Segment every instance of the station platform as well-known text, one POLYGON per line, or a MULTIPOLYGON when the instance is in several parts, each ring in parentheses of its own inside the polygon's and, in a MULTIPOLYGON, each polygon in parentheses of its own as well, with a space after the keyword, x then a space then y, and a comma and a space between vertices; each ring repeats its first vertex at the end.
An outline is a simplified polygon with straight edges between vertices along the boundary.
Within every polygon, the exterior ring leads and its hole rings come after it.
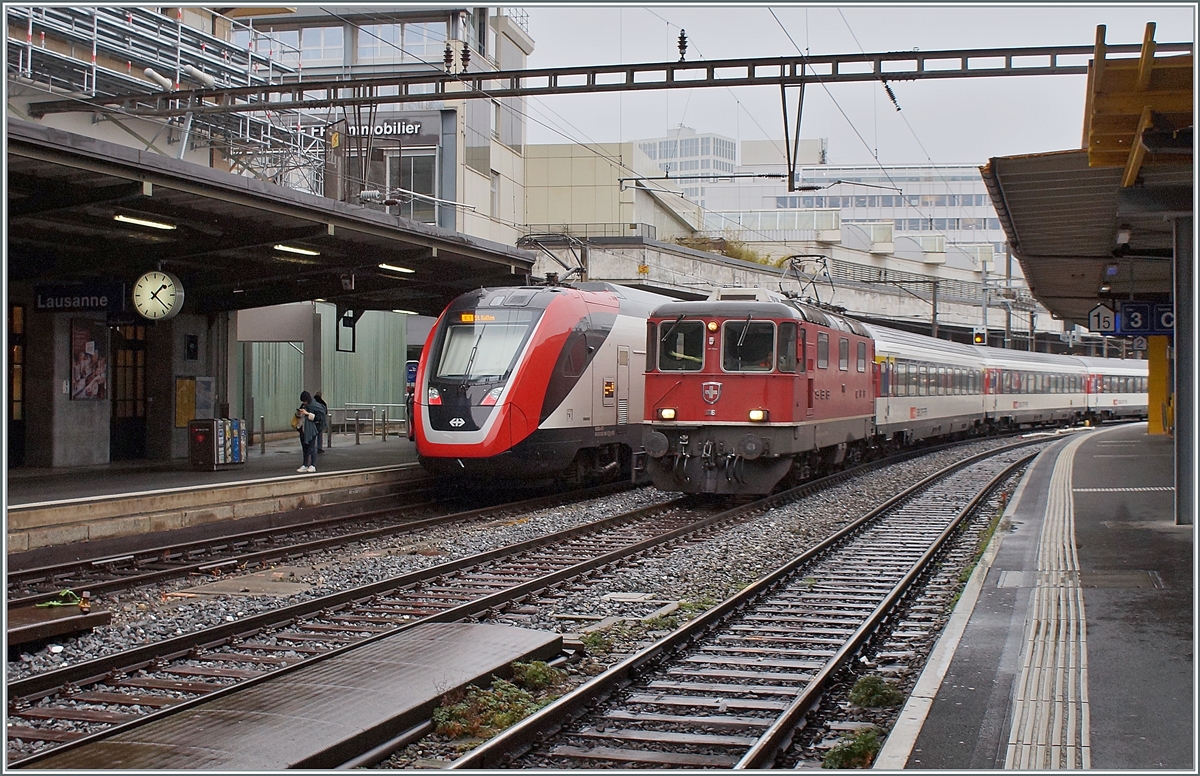
POLYGON ((7 550, 10 563, 37 565, 55 546, 88 544, 87 555, 103 554, 108 543, 116 553, 136 536, 171 534, 182 540, 216 520, 247 520, 248 530, 253 520, 297 508, 318 506, 386 487, 400 480, 422 476, 414 444, 404 436, 359 434, 334 434, 332 442, 317 458, 317 473, 297 473, 303 457, 297 435, 292 433, 247 448, 247 462, 225 466, 215 471, 192 469, 187 459, 124 461, 97 466, 64 468, 17 468, 7 471, 5 495, 7 550))
POLYGON ((1173 769, 1194 772, 1195 719, 1194 676, 1194 525, 1175 525, 1172 439, 1147 435, 1145 423, 1098 429, 1073 435, 1041 453, 1024 476, 917 685, 873 766, 878 769, 952 770, 1173 769))
MULTIPOLYGON (((264 451, 261 443, 248 446, 247 462, 212 471, 194 470, 186 458, 163 461, 120 461, 98 466, 62 468, 16 468, 8 470, 6 502, 9 506, 183 487, 193 487, 273 477, 303 476, 296 472, 303 455, 295 432, 267 442, 264 451)), ((385 441, 381 436, 360 435, 356 445, 354 433, 334 433, 332 445, 317 457, 317 474, 416 462, 415 445, 404 436, 389 435, 385 441)))

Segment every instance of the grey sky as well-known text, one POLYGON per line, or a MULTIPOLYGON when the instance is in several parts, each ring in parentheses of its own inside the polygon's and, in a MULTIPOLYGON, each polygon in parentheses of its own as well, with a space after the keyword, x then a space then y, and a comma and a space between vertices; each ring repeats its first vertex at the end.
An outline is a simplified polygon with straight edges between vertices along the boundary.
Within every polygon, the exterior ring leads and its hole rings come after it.
MULTIPOLYGON (((1051 45, 1093 45, 1097 24, 1107 24, 1107 43, 1140 43, 1147 22, 1155 21, 1157 42, 1195 41, 1194 6, 1126 4, 1006 6, 964 5, 885 6, 687 5, 559 7, 527 4, 530 32, 536 45, 529 67, 676 61, 679 28, 688 31, 688 60, 791 55, 797 51, 771 10, 798 46, 813 54, 1051 45)), ((890 82, 903 112, 897 114, 880 83, 811 86, 806 89, 802 138, 828 137, 830 164, 868 164, 876 147, 881 163, 984 163, 989 157, 1081 147, 1085 75, 890 82)), ((784 136, 778 87, 715 88, 638 93, 547 97, 529 100, 530 115, 584 142, 609 142, 659 136, 680 124, 740 140, 777 139, 784 136)), ((529 143, 569 142, 561 135, 532 121, 529 143)))

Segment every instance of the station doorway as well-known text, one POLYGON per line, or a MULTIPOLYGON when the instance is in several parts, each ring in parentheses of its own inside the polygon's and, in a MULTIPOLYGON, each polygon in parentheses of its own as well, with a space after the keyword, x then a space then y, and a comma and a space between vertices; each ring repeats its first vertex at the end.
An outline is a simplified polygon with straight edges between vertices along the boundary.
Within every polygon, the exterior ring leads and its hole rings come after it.
POLYGON ((134 323, 110 326, 113 371, 112 412, 110 426, 110 461, 146 458, 146 325, 134 323))
POLYGON ((25 355, 25 305, 13 304, 9 306, 8 325, 8 371, 10 382, 8 394, 8 453, 7 464, 9 468, 23 466, 25 459, 25 421, 24 417, 25 379, 24 369, 25 355))

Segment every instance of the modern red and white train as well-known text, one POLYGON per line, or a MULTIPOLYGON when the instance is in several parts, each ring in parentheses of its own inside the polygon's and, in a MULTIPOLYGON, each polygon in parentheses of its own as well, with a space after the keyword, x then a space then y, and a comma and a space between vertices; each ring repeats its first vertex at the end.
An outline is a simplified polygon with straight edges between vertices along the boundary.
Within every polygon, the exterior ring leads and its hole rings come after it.
POLYGON ((482 289, 464 294, 449 305, 431 331, 419 363, 410 425, 422 465, 433 474, 525 481, 552 478, 575 482, 620 476, 647 477, 663 490, 722 494, 770 492, 781 481, 799 481, 840 462, 926 438, 977 433, 1005 427, 1146 414, 1146 362, 1060 356, 965 345, 868 324, 764 289, 722 288, 705 301, 684 302, 607 282, 482 289))
POLYGON ((419 459, 426 470, 439 475, 476 476, 497 481, 558 478, 575 483, 630 472, 633 452, 641 449, 645 320, 666 297, 609 283, 586 283, 481 289, 461 295, 448 306, 430 332, 418 366, 411 419, 419 459))

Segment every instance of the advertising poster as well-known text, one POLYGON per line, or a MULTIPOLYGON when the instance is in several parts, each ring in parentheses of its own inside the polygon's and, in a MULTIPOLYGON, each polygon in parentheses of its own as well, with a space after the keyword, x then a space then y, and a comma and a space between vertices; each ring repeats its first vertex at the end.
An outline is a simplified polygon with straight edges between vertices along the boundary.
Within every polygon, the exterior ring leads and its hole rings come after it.
POLYGON ((196 417, 196 379, 192 377, 175 377, 175 428, 187 428, 189 420, 196 417))
POLYGON ((214 377, 198 376, 195 380, 195 418, 215 418, 215 410, 214 377))
POLYGON ((108 328, 104 321, 84 319, 71 319, 71 384, 70 399, 75 400, 107 400, 108 328))

